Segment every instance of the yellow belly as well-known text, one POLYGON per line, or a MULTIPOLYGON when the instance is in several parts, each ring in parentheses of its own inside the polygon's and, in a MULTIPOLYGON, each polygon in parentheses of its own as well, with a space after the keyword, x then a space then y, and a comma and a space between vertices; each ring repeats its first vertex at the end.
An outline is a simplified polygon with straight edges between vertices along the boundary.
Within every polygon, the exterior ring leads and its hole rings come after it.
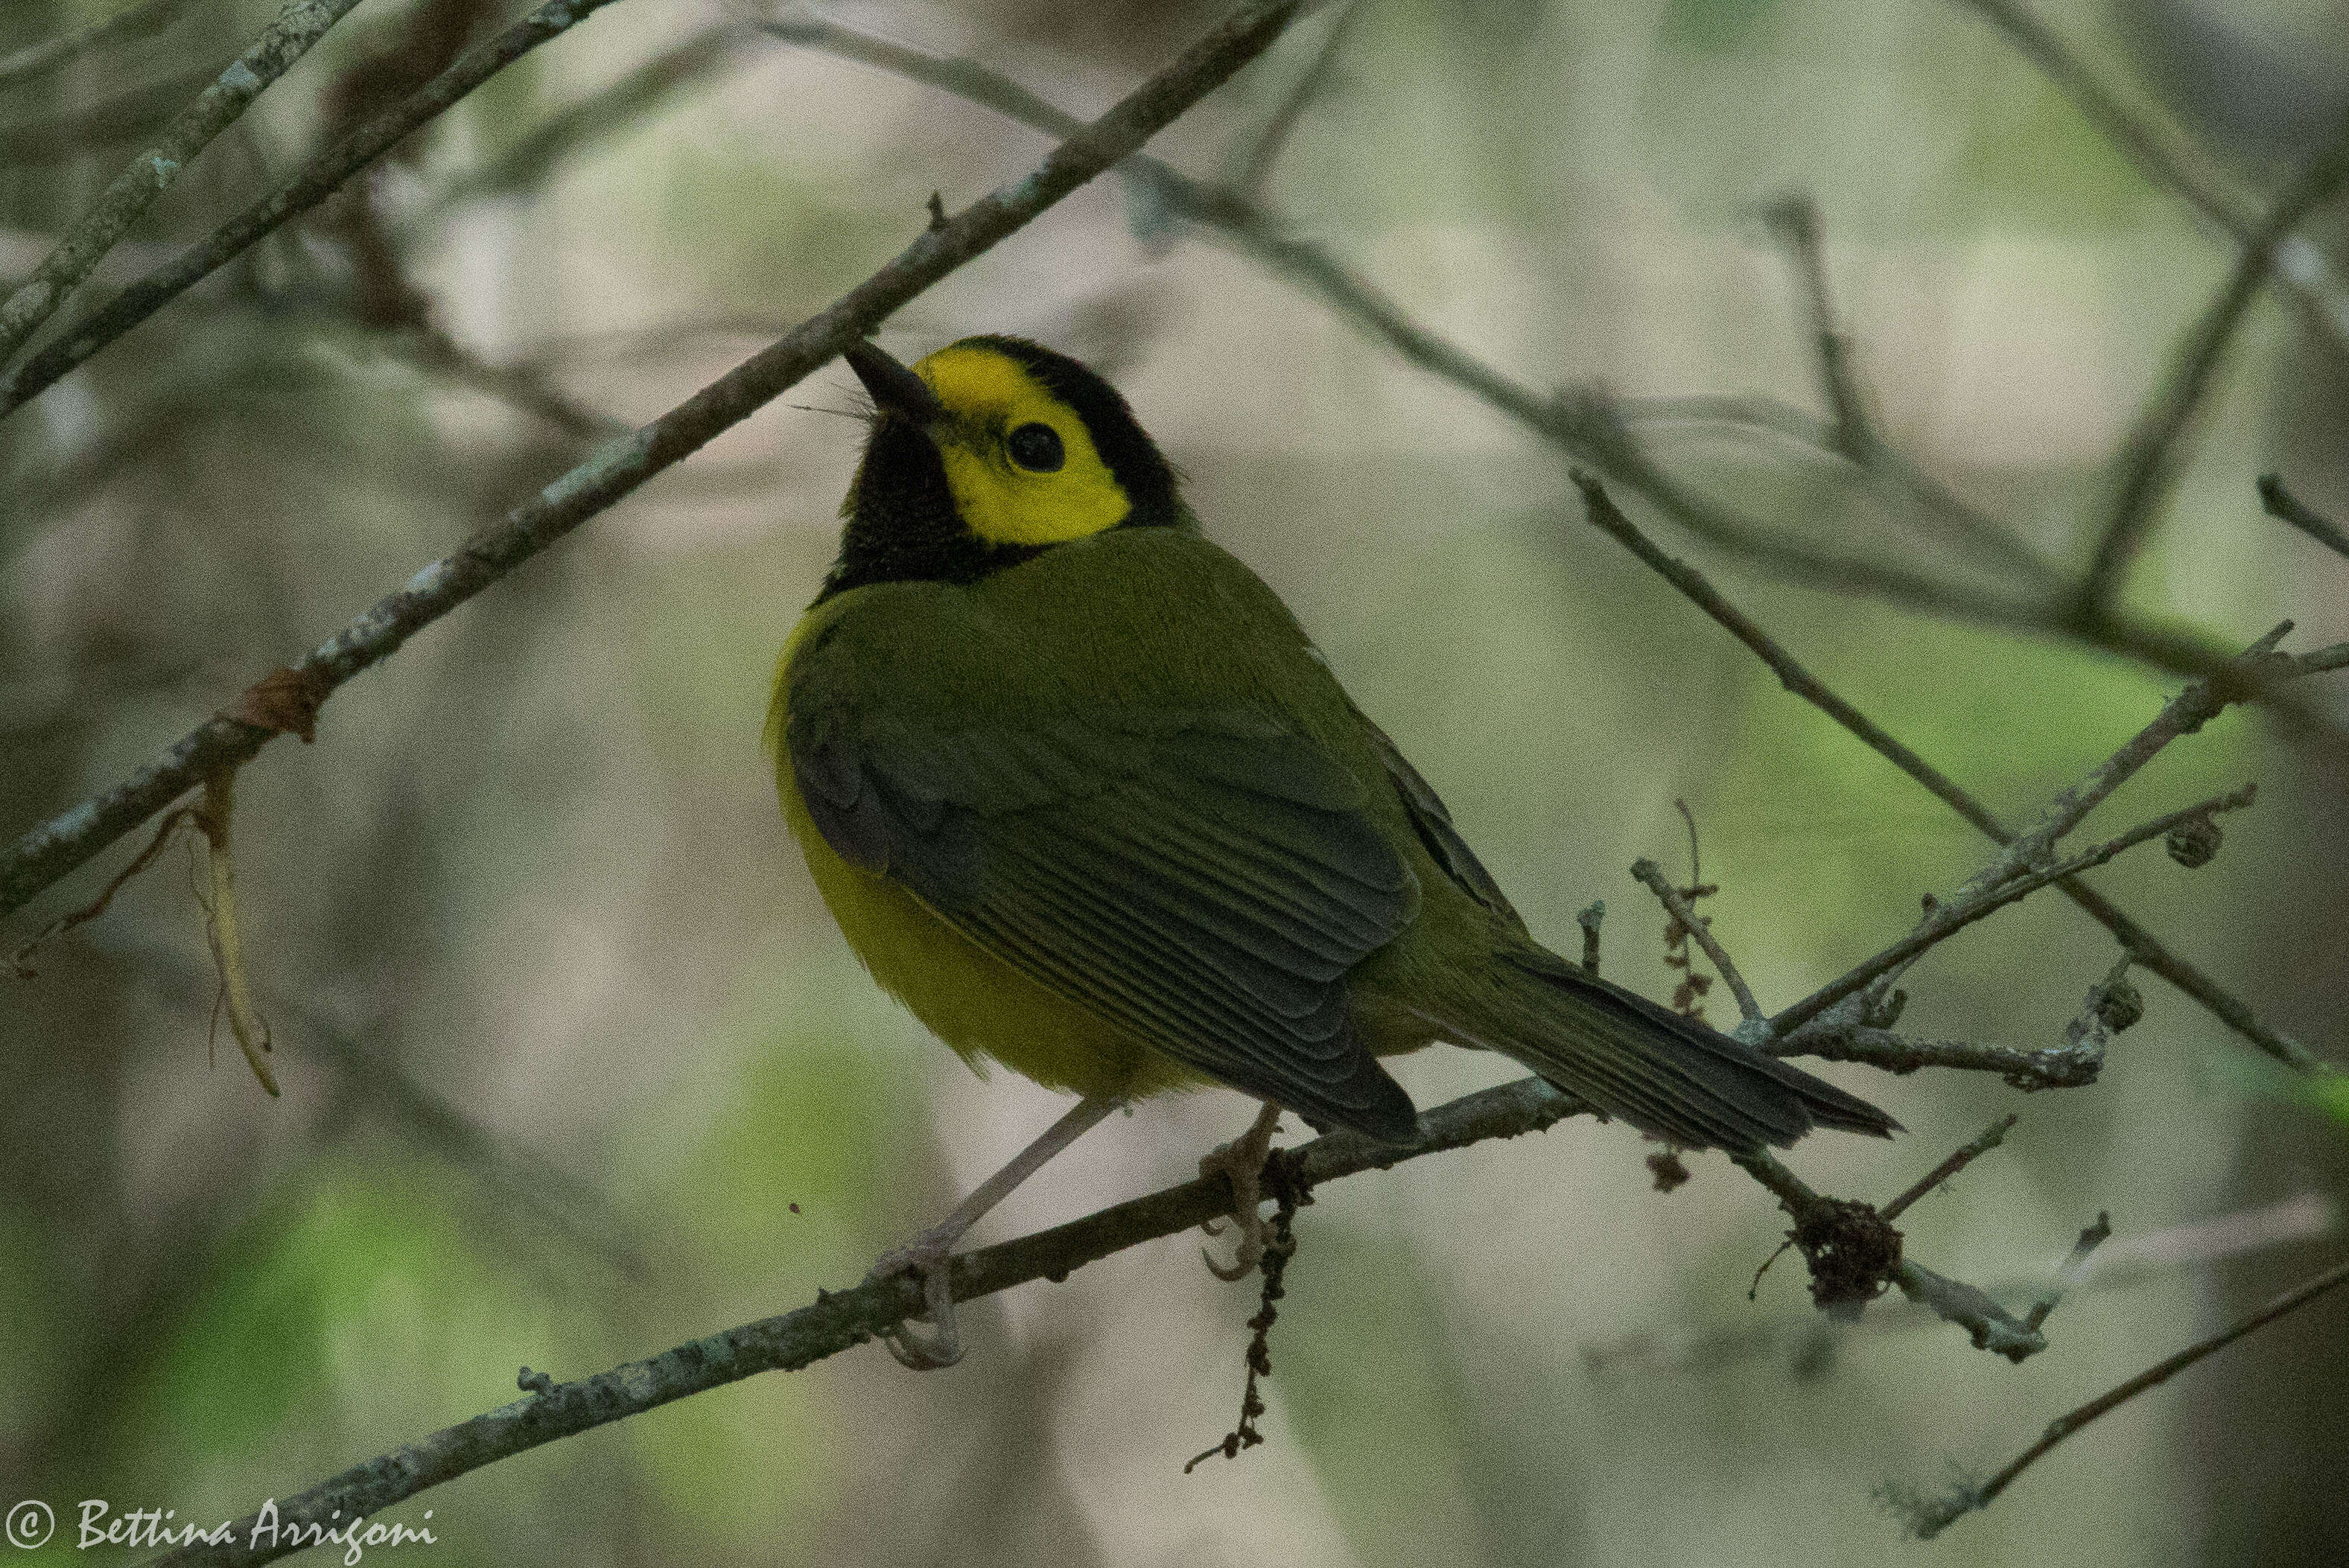
POLYGON ((899 885, 843 860, 825 841, 804 807, 787 763, 779 769, 784 814, 823 897, 849 944, 882 988, 907 1006, 930 1030, 983 1075, 990 1058, 1049 1088, 1130 1099, 1211 1081, 1088 1010, 1051 991, 966 938, 899 885))

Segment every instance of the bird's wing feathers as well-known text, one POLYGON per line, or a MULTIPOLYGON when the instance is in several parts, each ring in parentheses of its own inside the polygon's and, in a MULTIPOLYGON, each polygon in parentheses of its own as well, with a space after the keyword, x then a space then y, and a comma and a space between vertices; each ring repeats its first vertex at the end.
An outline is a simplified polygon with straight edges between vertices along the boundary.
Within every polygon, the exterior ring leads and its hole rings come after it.
POLYGON ((1418 910, 1414 876, 1362 811, 1362 784, 1316 744, 1255 711, 1108 712, 957 727, 912 718, 817 709, 794 715, 787 739, 802 797, 823 837, 843 858, 901 882, 957 930, 1043 984, 1105 1015, 1176 1059, 1318 1119, 1385 1130, 1408 1127, 1409 1102, 1362 1047, 1350 1023, 1343 977, 1352 966, 1402 931, 1418 910))

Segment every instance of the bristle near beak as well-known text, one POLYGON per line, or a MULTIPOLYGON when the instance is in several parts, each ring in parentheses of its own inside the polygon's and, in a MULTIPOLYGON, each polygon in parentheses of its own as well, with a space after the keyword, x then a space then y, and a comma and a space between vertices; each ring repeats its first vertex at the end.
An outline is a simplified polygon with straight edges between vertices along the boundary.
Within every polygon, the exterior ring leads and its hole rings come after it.
POLYGON ((859 340, 844 351, 843 357, 858 377, 882 413, 900 416, 926 428, 945 419, 948 414, 936 394, 921 377, 867 340, 859 340))

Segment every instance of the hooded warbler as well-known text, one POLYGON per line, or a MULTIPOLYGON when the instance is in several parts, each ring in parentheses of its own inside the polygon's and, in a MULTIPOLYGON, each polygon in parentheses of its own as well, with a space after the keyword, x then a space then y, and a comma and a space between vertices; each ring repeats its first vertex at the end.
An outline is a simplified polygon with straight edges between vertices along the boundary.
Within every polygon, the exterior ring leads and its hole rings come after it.
MULTIPOLYGON (((833 916, 875 980, 967 1061, 992 1060, 1099 1108, 1178 1088, 1220 1082, 1326 1128, 1401 1141, 1413 1133, 1415 1108, 1379 1059, 1439 1041, 1502 1052, 1608 1113, 1685 1149, 1783 1147, 1819 1125, 1885 1136, 1898 1125, 1868 1102, 1583 970, 1537 944, 1421 775, 1350 698, 1282 601, 1240 561, 1203 537, 1170 468, 1118 390, 1074 359, 1018 337, 979 335, 951 344, 908 369, 866 342, 846 355, 875 406, 834 566, 782 650, 768 721, 783 811, 833 916)), ((936 1265, 953 1238, 942 1226, 916 1264, 936 1265)))

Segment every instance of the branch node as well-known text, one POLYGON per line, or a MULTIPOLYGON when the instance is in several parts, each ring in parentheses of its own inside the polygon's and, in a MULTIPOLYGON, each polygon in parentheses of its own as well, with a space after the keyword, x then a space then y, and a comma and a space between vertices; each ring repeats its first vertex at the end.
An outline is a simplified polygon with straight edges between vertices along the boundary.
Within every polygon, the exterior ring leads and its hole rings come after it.
POLYGON ((306 745, 314 742, 317 712, 334 688, 334 682, 320 669, 307 666, 280 666, 257 680, 220 713, 222 717, 271 733, 291 733, 306 745))

